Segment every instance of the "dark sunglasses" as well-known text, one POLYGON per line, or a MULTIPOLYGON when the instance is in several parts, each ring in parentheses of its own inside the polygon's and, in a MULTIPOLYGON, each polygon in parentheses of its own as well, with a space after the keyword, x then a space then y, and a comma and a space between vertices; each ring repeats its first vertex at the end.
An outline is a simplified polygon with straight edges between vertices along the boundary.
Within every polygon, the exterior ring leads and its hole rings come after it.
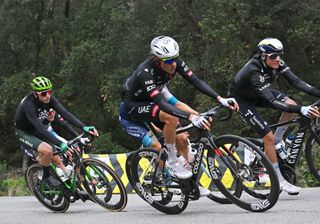
POLYGON ((277 58, 279 55, 280 59, 283 55, 283 53, 272 53, 270 54, 265 54, 272 60, 278 59, 277 58))
POLYGON ((167 64, 171 64, 175 62, 176 60, 177 62, 177 58, 172 58, 170 59, 166 59, 168 60, 163 59, 164 63, 167 64))
POLYGON ((36 92, 37 94, 43 97, 47 96, 47 94, 50 95, 53 93, 53 90, 46 90, 48 91, 44 91, 36 92))

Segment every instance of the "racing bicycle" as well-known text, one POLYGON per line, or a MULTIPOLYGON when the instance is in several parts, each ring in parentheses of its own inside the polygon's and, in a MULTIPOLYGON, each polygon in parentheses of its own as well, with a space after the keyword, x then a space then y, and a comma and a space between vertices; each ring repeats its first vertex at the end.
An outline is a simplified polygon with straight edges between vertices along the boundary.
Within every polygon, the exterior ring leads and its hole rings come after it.
MULTIPOLYGON (((28 167, 25 173, 25 178, 27 182, 27 185, 39 202, 49 209, 56 212, 65 212, 69 207, 70 203, 75 201, 80 198, 85 201, 84 195, 79 191, 83 188, 86 191, 92 201, 98 204, 104 208, 113 211, 120 211, 124 209, 127 203, 127 194, 124 186, 121 180, 111 168, 103 162, 96 159, 88 158, 83 159, 81 155, 85 145, 79 141, 85 135, 83 133, 68 142, 69 147, 75 148, 72 157, 72 161, 68 161, 73 167, 74 169, 69 180, 62 182, 55 171, 57 167, 53 164, 50 165, 50 178, 54 178, 60 184, 55 187, 41 181, 43 171, 42 167, 39 163, 35 163, 28 167), (113 193, 116 189, 119 193, 113 193), (75 149, 81 149, 79 151, 75 149)), ((35 162, 36 155, 31 153, 29 149, 29 155, 35 162)), ((59 151, 54 153, 54 155, 64 155, 59 151)))
MULTIPOLYGON (((313 119, 303 116, 299 116, 289 121, 270 125, 270 128, 274 129, 278 127, 294 124, 298 125, 298 129, 294 135, 293 143, 285 145, 287 152, 289 155, 286 159, 282 159, 278 156, 279 165, 281 172, 285 179, 291 183, 295 184, 297 180, 297 176, 295 172, 295 168, 299 158, 300 158, 302 149, 305 145, 304 149, 306 161, 310 171, 316 179, 320 181, 320 132, 319 123, 318 119, 313 119), (305 142, 305 140, 308 132, 309 136, 305 142)), ((263 139, 246 138, 248 139, 261 148, 261 150, 265 150, 264 149, 263 139)), ((319 100, 311 104, 315 106, 320 106, 320 100, 319 100)))
MULTIPOLYGON (((198 200, 200 196, 198 185, 199 175, 204 156, 205 149, 207 149, 206 162, 207 170, 215 187, 223 194, 224 198, 220 199, 230 201, 244 209, 255 212, 263 212, 273 207, 277 201, 279 196, 279 182, 275 172, 270 162, 261 150, 253 143, 241 137, 233 135, 224 135, 217 137, 207 130, 198 129, 191 123, 177 129, 177 134, 193 129, 197 129, 199 138, 193 142, 197 152, 195 156, 195 162, 190 164, 193 175, 190 179, 179 179, 170 175, 166 167, 165 162, 167 158, 167 154, 164 146, 160 151, 150 148, 141 148, 128 157, 126 164, 127 175, 132 186, 139 196, 155 208, 160 211, 167 214, 179 214, 185 210, 190 200, 198 200), (259 175, 268 175, 267 183, 260 183, 259 175)), ((208 117, 213 117, 221 106, 218 106, 200 115, 208 117)), ((149 129, 153 130, 151 124, 149 129)))

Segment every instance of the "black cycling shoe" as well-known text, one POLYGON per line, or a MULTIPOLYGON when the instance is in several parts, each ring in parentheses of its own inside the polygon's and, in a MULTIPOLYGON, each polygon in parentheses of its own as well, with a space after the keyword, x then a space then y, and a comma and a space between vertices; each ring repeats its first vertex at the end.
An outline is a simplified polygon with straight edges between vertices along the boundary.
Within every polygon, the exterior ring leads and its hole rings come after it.
POLYGON ((80 199, 84 202, 88 200, 91 200, 91 198, 90 198, 88 193, 84 191, 78 190, 75 192, 76 200, 80 199))

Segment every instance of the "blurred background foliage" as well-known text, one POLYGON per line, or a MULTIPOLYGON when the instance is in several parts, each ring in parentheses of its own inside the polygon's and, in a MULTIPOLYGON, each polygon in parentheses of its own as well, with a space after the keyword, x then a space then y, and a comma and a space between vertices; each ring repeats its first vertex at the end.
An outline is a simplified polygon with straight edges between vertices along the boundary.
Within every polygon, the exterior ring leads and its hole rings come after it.
MULTIPOLYGON (((275 37, 281 40, 285 47, 285 60, 296 74, 302 79, 315 86, 320 87, 319 79, 320 63, 320 2, 315 0, 294 1, 290 0, 277 1, 247 0, 152 0, 59 0, 0 0, 0 102, 0 142, 0 162, 13 167, 20 167, 22 157, 14 133, 13 122, 16 108, 21 99, 30 92, 29 83, 35 76, 42 75, 51 79, 54 84, 55 94, 65 107, 87 124, 95 125, 102 135, 96 142, 93 152, 100 153, 114 153, 134 150, 140 145, 122 132, 118 122, 118 107, 120 100, 120 85, 149 54, 149 44, 153 37, 160 35, 168 35, 177 40, 180 46, 181 56, 192 70, 201 78, 205 80, 222 96, 226 96, 230 81, 251 56, 258 42, 265 37, 275 37)), ((176 97, 200 111, 207 110, 217 102, 198 92, 180 77, 176 77, 169 87, 176 97)), ((224 123, 214 123, 213 130, 217 135, 228 133, 243 135, 253 134, 236 114, 231 121, 224 123)), ((315 99, 293 89, 285 81, 279 80, 278 87, 302 104, 306 105, 315 99)), ((280 112, 272 110, 263 113, 267 121, 271 123, 276 122, 280 112)))

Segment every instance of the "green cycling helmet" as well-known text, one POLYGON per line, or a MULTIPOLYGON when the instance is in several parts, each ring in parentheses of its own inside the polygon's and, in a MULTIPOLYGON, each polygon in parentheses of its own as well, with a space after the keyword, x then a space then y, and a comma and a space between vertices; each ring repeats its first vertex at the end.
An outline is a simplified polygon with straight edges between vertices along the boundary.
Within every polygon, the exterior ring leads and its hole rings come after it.
POLYGON ((32 80, 32 83, 30 83, 33 90, 37 92, 40 91, 45 91, 51 89, 52 89, 52 84, 50 80, 48 78, 41 76, 42 77, 37 77, 32 80))

